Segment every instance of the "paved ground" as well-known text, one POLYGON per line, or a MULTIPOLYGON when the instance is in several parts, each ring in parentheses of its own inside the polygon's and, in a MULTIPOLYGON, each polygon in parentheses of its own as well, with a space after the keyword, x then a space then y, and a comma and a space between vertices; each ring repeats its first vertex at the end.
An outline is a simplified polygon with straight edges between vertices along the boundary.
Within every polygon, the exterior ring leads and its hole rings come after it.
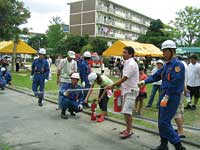
MULTIPOLYGON (((123 149, 128 150, 147 150, 155 146, 159 143, 159 138, 156 136, 136 130, 134 131, 135 133, 133 137, 127 140, 121 140, 118 136, 118 132, 122 130, 124 127, 120 125, 107 121, 101 123, 91 122, 89 116, 82 113, 78 115, 75 118, 71 117, 67 120, 60 119, 60 113, 55 110, 56 105, 46 102, 45 102, 43 107, 39 107, 36 102, 37 100, 36 98, 14 92, 9 90, 0 91, 0 137, 3 138, 4 142, 9 143, 12 147, 13 150, 71 150, 112 150, 110 149, 121 150, 123 149)), ((196 150, 194 148, 188 147, 188 149, 196 150)))

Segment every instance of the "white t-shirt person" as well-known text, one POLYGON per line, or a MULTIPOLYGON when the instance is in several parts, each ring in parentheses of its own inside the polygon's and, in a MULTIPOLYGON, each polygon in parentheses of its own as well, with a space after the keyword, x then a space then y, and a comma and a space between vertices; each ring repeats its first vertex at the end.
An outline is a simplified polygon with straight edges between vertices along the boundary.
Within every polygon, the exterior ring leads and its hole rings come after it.
POLYGON ((136 88, 139 81, 139 72, 138 65, 133 58, 129 58, 129 59, 125 61, 123 71, 123 76, 126 76, 128 79, 124 82, 121 84, 122 95, 127 94, 125 93, 129 93, 132 91, 130 90, 136 88))

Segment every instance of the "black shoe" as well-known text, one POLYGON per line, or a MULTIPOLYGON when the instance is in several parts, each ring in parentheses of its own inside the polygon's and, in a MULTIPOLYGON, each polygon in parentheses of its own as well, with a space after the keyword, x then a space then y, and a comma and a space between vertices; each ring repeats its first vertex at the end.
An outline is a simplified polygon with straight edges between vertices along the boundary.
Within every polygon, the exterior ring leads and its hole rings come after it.
POLYGON ((184 135, 179 135, 180 138, 186 138, 186 136, 184 135))
POLYGON ((156 148, 152 150, 169 150, 168 146, 166 145, 160 145, 156 148))
POLYGON ((72 111, 70 111, 70 115, 72 116, 76 116, 76 114, 72 111))
POLYGON ((185 150, 187 149, 183 146, 182 146, 181 142, 177 142, 179 143, 174 144, 176 150, 185 150))
POLYGON ((65 115, 67 114, 61 114, 61 118, 63 119, 67 119, 69 118, 65 115))
POLYGON ((186 148, 185 147, 181 145, 182 146, 176 147, 176 150, 186 150, 186 148))
POLYGON ((192 109, 192 105, 191 104, 187 104, 187 106, 183 108, 186 109, 192 109))
POLYGON ((43 106, 42 101, 42 99, 40 97, 38 100, 38 104, 39 106, 43 106))
POLYGON ((40 103, 37 104, 42 107, 43 106, 42 102, 40 103))

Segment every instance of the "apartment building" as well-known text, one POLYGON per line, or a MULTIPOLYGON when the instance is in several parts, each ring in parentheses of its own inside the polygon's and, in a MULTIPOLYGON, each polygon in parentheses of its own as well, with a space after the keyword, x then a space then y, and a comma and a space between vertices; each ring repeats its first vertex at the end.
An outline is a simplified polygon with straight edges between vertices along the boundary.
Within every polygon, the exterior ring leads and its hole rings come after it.
POLYGON ((83 35, 87 34, 91 37, 103 37, 111 39, 136 40, 140 34, 145 34, 149 26, 152 19, 149 17, 137 12, 120 5, 112 1, 106 0, 80 0, 69 3, 70 7, 70 34, 83 35))

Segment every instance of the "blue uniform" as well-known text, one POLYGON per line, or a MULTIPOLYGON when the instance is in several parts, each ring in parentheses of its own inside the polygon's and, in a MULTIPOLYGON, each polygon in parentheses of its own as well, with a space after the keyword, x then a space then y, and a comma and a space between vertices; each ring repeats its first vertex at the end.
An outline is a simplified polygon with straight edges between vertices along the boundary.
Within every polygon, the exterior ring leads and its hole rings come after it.
MULTIPOLYGON (((85 82, 85 88, 90 88, 89 79, 88 81, 88 76, 91 72, 91 70, 90 66, 89 66, 87 61, 86 60, 82 60, 81 64, 80 65, 80 70, 79 68, 80 72, 80 76, 81 82, 85 82)), ((85 90, 84 93, 84 98, 87 96, 88 90, 85 90)))
POLYGON ((0 88, 3 90, 4 89, 6 85, 6 81, 4 73, 0 71, 0 88))
MULTIPOLYGON (((9 84, 10 83, 12 79, 12 74, 11 76, 10 70, 9 72, 6 68, 6 71, 4 75, 6 82, 6 84, 9 84)), ((1 66, 0 68, 1 70, 1 66)))
POLYGON ((161 138, 163 138, 167 139, 170 143, 175 144, 181 141, 178 135, 173 128, 171 124, 171 120, 172 120, 176 112, 180 102, 180 96, 183 91, 184 87, 185 74, 185 70, 184 66, 180 61, 175 58, 174 58, 169 62, 168 62, 164 65, 162 69, 158 70, 156 73, 145 80, 145 83, 150 83, 158 81, 162 78, 161 92, 159 100, 161 101, 164 96, 166 95, 169 97, 168 102, 166 107, 159 107, 158 123, 159 131, 161 138))
POLYGON ((35 94, 36 97, 37 95, 39 99, 43 99, 44 97, 44 93, 45 79, 49 80, 48 79, 49 75, 49 65, 46 59, 36 59, 32 64, 31 76, 32 75, 34 75, 33 79, 32 88, 32 89, 35 94), (38 92, 38 88, 39 86, 39 91, 41 92, 38 92))
POLYGON ((58 93, 63 96, 62 103, 62 110, 66 111, 67 107, 69 111, 72 112, 72 111, 79 112, 79 110, 78 105, 83 104, 84 97, 82 87, 78 85, 74 87, 71 83, 67 83, 63 85, 60 92, 58 93), (65 96, 64 93, 65 92, 68 90, 73 90, 73 89, 76 91, 69 91, 68 94, 69 92, 68 96, 65 96), (81 90, 78 90, 79 89, 81 90))

